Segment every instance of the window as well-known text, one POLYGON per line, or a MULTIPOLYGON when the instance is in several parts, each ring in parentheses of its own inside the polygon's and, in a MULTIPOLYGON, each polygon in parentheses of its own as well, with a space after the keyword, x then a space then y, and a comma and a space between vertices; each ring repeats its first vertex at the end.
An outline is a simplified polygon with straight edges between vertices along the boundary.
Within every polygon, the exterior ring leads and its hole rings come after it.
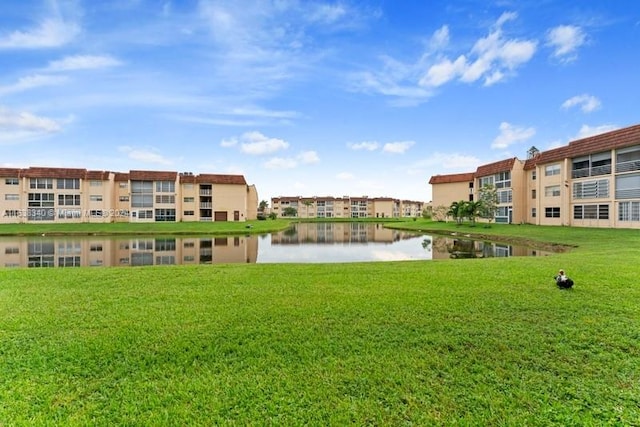
POLYGON ((54 193, 28 193, 28 201, 29 199, 28 206, 31 207, 54 207, 54 193))
POLYGON ((153 185, 152 181, 132 181, 132 207, 136 207, 143 208, 153 207, 153 185))
POLYGON ((119 182, 119 188, 126 189, 124 188, 128 188, 128 182, 119 182))
POLYGON ((498 203, 511 203, 512 201, 512 190, 510 189, 508 190, 502 190, 497 192, 498 203))
POLYGON ((91 210, 90 212, 90 216, 96 218, 104 217, 103 216, 103 211, 101 210, 91 210))
POLYGON ((531 210, 531 214, 532 218, 536 218, 537 214, 537 210, 536 208, 532 208, 531 210))
POLYGON ((59 194, 58 197, 58 205, 61 206, 80 206, 80 195, 78 194, 59 194))
POLYGON ((66 209, 58 209, 57 212, 57 217, 60 219, 76 219, 81 218, 81 211, 77 209, 68 209, 64 208, 66 209))
POLYGON ((489 177, 484 177, 480 178, 480 188, 482 188, 486 186, 486 185, 490 185, 493 186, 494 182, 494 176, 487 176, 489 177))
POLYGON ((19 200, 19 195, 17 194, 5 194, 5 200, 8 201, 15 201, 19 200))
POLYGON ((155 198, 155 202, 158 204, 175 204, 175 196, 173 195, 156 195, 155 198))
POLYGON ((19 254, 19 248, 17 247, 6 247, 5 250, 5 254, 19 254))
POLYGON ((496 174, 495 177, 495 187, 499 189, 502 188, 507 188, 511 187, 511 176, 510 171, 506 171, 508 172, 501 172, 496 174))
POLYGON ((532 170, 531 175, 531 179, 535 181, 537 177, 537 172, 536 170, 532 170))
POLYGON ((183 212, 183 216, 194 216, 194 211, 192 210, 188 210, 183 212))
POLYGON ((155 219, 157 222, 166 221, 170 221, 174 222, 176 219, 175 209, 156 209, 155 212, 155 219))
POLYGON ((640 198, 640 174, 627 174, 627 175, 616 176, 616 182, 615 199, 635 199, 640 198))
POLYGON ((59 189, 80 189, 80 180, 78 179, 57 179, 56 182, 56 188, 59 189))
POLYGON ((104 183, 100 180, 91 180, 90 183, 90 187, 101 187, 103 184, 104 183))
POLYGON ((606 152, 580 157, 572 159, 572 178, 578 178, 590 176, 595 176, 609 174, 611 173, 611 155, 610 150, 606 152))
POLYGON ((616 151, 616 173, 620 173, 627 172, 636 171, 640 170, 640 146, 635 146, 622 149, 616 151))
POLYGON ((549 176, 558 175, 560 174, 561 168, 559 164, 554 164, 556 165, 550 165, 545 167, 545 176, 549 176))
POLYGON ((53 180, 49 178, 50 179, 40 178, 31 178, 30 181, 30 189, 53 189, 53 180))
POLYGON ((183 198, 184 203, 191 203, 195 202, 195 201, 194 197, 184 197, 184 200, 183 198))
POLYGON ((607 204, 596 205, 595 203, 590 205, 574 205, 574 211, 573 218, 578 220, 587 219, 598 219, 609 220, 609 205, 607 204))
POLYGON ((19 178, 6 178, 5 181, 5 185, 19 185, 19 178))
POLYGON ((102 202, 103 200, 103 196, 101 195, 90 195, 90 201, 95 202, 102 202))
POLYGON ((545 217, 548 218, 560 218, 560 207, 546 207, 545 210, 545 217))
POLYGON ((548 197, 559 197, 560 195, 560 187, 561 186, 557 185, 555 186, 551 186, 545 187, 545 196, 548 197))
POLYGON ((138 218, 141 219, 153 219, 153 210, 142 210, 138 211, 138 218))
POLYGON ((65 257, 58 257, 58 267, 78 267, 81 265, 80 260, 80 256, 67 256, 65 257))
POLYGON ((171 193, 175 192, 175 182, 171 181, 157 181, 156 184, 156 192, 162 192, 167 193, 167 192, 171 193))
POLYGON ((4 213, 4 217, 11 217, 11 218, 23 216, 20 210, 5 210, 4 213))
POLYGON ((537 194, 537 190, 535 189, 534 188, 531 192, 531 197, 532 199, 536 199, 537 194))
POLYGON ((103 251, 103 247, 101 243, 91 243, 90 246, 90 252, 101 252, 103 251))
POLYGON ((609 180, 605 179, 600 180, 577 182, 573 182, 573 199, 594 198, 609 198, 609 180))
POLYGON ((640 221, 640 202, 636 201, 630 202, 620 202, 619 205, 618 219, 621 221, 640 221))
POLYGON ((119 202, 129 202, 129 196, 119 196, 119 202))

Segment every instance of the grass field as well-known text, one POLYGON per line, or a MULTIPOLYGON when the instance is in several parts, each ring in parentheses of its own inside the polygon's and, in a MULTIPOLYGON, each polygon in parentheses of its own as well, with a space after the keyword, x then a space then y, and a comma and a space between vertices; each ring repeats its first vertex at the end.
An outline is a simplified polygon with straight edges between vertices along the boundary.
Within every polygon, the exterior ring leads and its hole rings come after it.
POLYGON ((468 227, 419 220, 393 226, 451 233, 481 233, 511 239, 573 245, 573 250, 552 256, 536 257, 340 264, 280 264, 171 266, 131 268, 0 269, 0 425, 581 425, 640 425, 640 290, 639 277, 640 231, 521 226, 468 227), (556 290, 551 276, 563 267, 576 282, 575 290, 556 290))

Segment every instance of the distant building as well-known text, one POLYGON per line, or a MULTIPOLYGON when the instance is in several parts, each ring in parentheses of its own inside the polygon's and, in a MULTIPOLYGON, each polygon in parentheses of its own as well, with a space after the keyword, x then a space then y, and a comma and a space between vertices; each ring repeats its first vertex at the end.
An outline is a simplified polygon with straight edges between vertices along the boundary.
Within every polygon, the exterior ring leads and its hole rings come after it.
POLYGON ((495 222, 592 227, 640 228, 640 124, 598 135, 573 141, 565 146, 542 152, 532 146, 525 161, 514 158, 479 166, 474 173, 432 176, 429 182, 433 191, 432 206, 450 206, 454 201, 478 200, 480 190, 488 183, 496 188, 499 202, 495 222))
POLYGON ((360 197, 345 196, 341 197, 327 197, 315 196, 311 197, 293 196, 279 196, 271 199, 271 212, 280 217, 286 216, 287 212, 292 212, 294 217, 303 218, 385 218, 420 217, 426 204, 422 202, 382 197, 370 198, 366 196, 360 197))
POLYGON ((10 168, 0 168, 0 223, 50 222, 55 223, 90 222, 137 222, 244 221, 256 218, 258 199, 255 185, 247 185, 244 176, 238 175, 199 174, 158 171, 133 170, 127 173, 64 168, 31 167, 26 169, 10 168))

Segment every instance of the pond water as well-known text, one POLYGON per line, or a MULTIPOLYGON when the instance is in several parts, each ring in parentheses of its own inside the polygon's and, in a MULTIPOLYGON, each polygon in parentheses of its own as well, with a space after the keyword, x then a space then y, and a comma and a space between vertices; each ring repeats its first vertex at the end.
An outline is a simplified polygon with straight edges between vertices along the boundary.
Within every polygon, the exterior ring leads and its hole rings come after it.
POLYGON ((384 261, 525 256, 544 256, 550 253, 531 248, 485 241, 475 241, 468 238, 456 236, 439 236, 384 228, 382 224, 366 223, 299 223, 284 231, 261 235, 211 236, 87 236, 77 237, 53 236, 0 237, 0 267, 138 266, 172 264, 255 263, 313 263, 380 262, 384 261))

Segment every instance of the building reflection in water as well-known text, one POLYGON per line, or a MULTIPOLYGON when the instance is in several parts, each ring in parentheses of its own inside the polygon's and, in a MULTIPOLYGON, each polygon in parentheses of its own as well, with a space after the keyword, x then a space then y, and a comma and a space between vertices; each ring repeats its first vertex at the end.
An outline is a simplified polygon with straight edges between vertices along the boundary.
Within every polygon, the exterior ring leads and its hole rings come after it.
POLYGON ((0 237, 0 267, 150 266, 154 265, 236 263, 277 262, 341 262, 503 257, 514 256, 536 256, 549 254, 530 248, 442 236, 433 236, 384 228, 383 224, 369 223, 302 223, 280 232, 267 235, 153 237, 149 236, 121 237, 103 236, 66 237, 62 236, 0 237))

